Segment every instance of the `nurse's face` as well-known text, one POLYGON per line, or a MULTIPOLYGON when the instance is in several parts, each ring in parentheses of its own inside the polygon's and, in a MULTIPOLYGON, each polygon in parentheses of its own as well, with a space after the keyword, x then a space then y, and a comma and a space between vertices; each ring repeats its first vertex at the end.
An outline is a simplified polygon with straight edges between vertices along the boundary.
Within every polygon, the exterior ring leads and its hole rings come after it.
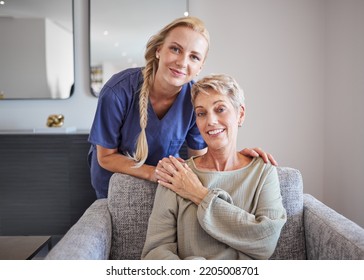
POLYGON ((208 48, 208 43, 203 35, 187 27, 177 27, 170 31, 165 40, 163 45, 157 50, 156 56, 159 57, 159 65, 155 79, 159 79, 159 83, 163 85, 163 84, 176 87, 180 87, 184 84, 190 82, 202 69, 208 48))

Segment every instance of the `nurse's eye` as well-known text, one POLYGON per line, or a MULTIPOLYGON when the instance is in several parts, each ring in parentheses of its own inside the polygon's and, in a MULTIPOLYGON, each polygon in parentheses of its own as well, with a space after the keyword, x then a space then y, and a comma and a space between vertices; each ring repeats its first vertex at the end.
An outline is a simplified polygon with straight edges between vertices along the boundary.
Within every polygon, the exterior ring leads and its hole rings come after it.
POLYGON ((177 54, 179 54, 181 52, 180 48, 175 46, 171 46, 170 49, 171 51, 177 54))
POLYGON ((196 112, 196 116, 199 117, 203 117, 207 114, 205 112, 199 111, 201 112, 196 112))
POLYGON ((195 61, 199 62, 201 59, 199 56, 195 55, 191 55, 191 59, 194 61, 195 61))

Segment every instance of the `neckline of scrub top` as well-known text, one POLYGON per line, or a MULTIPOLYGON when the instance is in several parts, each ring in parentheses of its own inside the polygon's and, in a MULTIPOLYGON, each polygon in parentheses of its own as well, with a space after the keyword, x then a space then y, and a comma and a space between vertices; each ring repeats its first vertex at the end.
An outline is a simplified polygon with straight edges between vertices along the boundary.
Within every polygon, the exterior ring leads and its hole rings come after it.
MULTIPOLYGON (((156 121, 161 122, 162 122, 167 119, 167 120, 171 119, 167 116, 173 113, 170 112, 176 112, 174 111, 178 110, 178 106, 180 106, 178 103, 182 103, 180 108, 180 110, 184 111, 183 110, 183 102, 182 98, 184 97, 186 89, 186 85, 183 85, 182 88, 178 94, 177 98, 175 99, 173 103, 168 110, 161 119, 159 119, 153 108, 149 98, 148 107, 148 112, 149 116, 152 116, 156 121)), ((173 119, 173 118, 174 117, 170 118, 173 119)))

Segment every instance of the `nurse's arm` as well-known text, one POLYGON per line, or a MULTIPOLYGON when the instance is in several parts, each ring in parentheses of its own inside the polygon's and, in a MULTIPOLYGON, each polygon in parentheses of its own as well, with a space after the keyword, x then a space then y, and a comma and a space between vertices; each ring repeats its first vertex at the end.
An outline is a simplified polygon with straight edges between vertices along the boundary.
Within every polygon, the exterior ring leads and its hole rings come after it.
POLYGON ((156 182, 155 173, 155 166, 144 164, 140 168, 135 168, 135 161, 119 153, 117 149, 111 149, 105 148, 99 145, 96 145, 97 149, 97 157, 99 165, 103 168, 111 172, 116 173, 122 173, 127 174, 143 179, 156 182))

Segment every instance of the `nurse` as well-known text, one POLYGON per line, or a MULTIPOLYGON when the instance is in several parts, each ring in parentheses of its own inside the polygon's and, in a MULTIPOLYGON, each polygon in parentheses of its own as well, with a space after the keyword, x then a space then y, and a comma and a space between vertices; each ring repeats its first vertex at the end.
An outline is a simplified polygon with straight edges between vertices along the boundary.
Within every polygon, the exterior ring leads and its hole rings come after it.
MULTIPOLYGON (((191 89, 194 79, 202 69, 209 49, 209 33, 200 19, 193 17, 185 17, 176 19, 150 38, 147 44, 145 55, 146 64, 144 68, 135 68, 127 69, 116 74, 107 82, 101 91, 94 119, 89 136, 90 147, 89 158, 92 185, 96 192, 97 198, 107 198, 109 179, 113 173, 123 173, 151 181, 157 181, 155 171, 159 161, 163 158, 170 156, 179 157, 179 151, 183 143, 187 144, 189 157, 201 155, 206 152, 206 145, 198 130, 191 100, 191 89)), ((240 153, 252 157, 261 156, 265 162, 270 161, 276 164, 271 155, 265 153, 260 148, 254 149, 245 149, 240 153)))

